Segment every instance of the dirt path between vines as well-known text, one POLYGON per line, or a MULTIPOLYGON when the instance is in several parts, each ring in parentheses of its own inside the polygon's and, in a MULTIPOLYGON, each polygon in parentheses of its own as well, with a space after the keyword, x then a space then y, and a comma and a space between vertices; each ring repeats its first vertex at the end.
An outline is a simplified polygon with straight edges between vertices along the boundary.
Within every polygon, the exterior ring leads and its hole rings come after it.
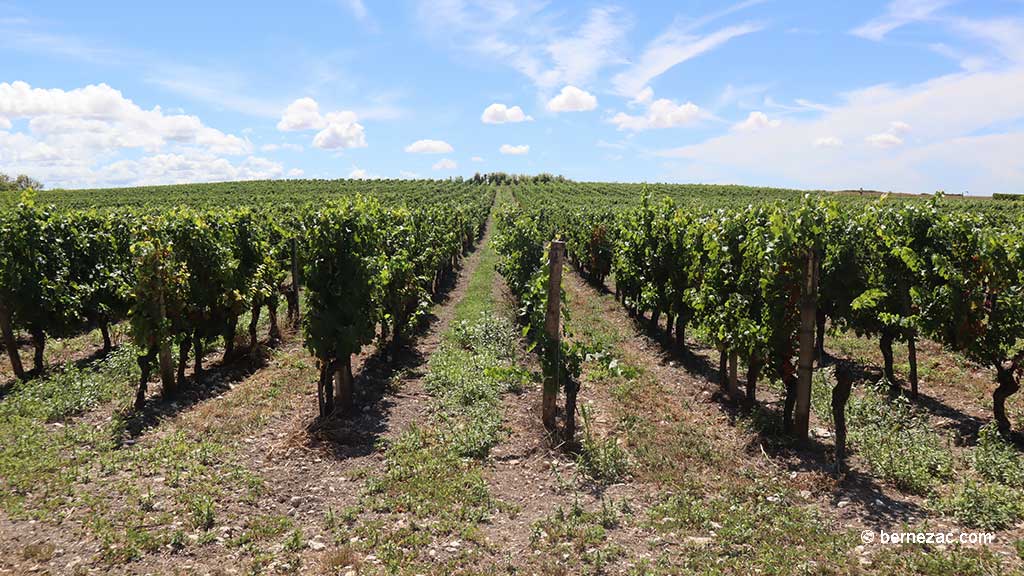
MULTIPOLYGON (((935 532, 967 532, 971 530, 929 510, 925 498, 905 493, 873 476, 865 463, 854 454, 848 463, 850 470, 841 482, 836 481, 831 471, 833 438, 812 439, 809 445, 801 449, 778 445, 777 441, 742 428, 737 407, 727 399, 717 381, 718 351, 688 339, 689 359, 664 345, 662 329, 652 330, 648 318, 632 319, 608 288, 595 288, 571 268, 568 274, 563 284, 570 297, 600 310, 606 320, 615 326, 621 337, 619 345, 627 355, 639 360, 669 392, 665 401, 678 405, 687 417, 701 422, 722 452, 736 455, 738 465, 752 466, 773 474, 779 474, 798 491, 807 503, 818 508, 834 529, 869 530, 894 530, 907 526, 917 526, 935 532)), ((758 402, 781 411, 782 398, 761 383, 758 390, 758 402)), ((1020 529, 1002 531, 1001 540, 994 548, 1002 554, 1012 555, 1012 542, 1020 535, 1020 529)), ((823 430, 829 426, 811 413, 811 427, 823 430)))

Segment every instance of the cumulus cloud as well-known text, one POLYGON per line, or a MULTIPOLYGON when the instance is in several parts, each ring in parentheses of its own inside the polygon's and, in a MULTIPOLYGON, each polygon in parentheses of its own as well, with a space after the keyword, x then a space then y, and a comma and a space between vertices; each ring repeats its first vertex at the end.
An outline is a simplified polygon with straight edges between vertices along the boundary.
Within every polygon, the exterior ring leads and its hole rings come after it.
POLYGON ((486 160, 482 157, 478 156, 473 156, 471 159, 472 162, 475 162, 480 163, 485 161, 486 160))
POLYGON ((405 152, 421 154, 441 154, 454 152, 454 148, 448 143, 441 140, 423 139, 412 143, 405 148, 405 152))
POLYGON ((356 113, 349 111, 342 111, 326 115, 327 126, 315 135, 312 146, 323 149, 354 148, 367 147, 363 125, 358 124, 356 113))
POLYGON ((894 121, 890 123, 889 132, 895 134, 903 134, 908 133, 913 129, 908 123, 901 121, 894 121))
POLYGON ((280 150, 285 150, 297 152, 301 152, 305 149, 301 145, 290 143, 284 143, 280 144, 272 143, 261 145, 260 150, 264 152, 274 152, 280 150))
POLYGON ((318 103, 314 99, 307 97, 294 100, 285 110, 280 121, 277 125, 278 130, 285 131, 295 131, 318 130, 324 128, 326 124, 325 119, 320 115, 318 103))
POLYGON ((347 178, 352 179, 370 179, 371 177, 367 170, 360 168, 354 165, 353 168, 348 174, 347 178))
POLYGON ((499 153, 506 155, 524 155, 528 153, 530 149, 530 145, 515 145, 503 144, 499 149, 499 153))
POLYGON ((902 145, 904 141, 898 136, 888 132, 869 135, 865 139, 865 141, 873 146, 880 148, 890 148, 902 145))
POLYGON ((301 178, 304 174, 304 170, 300 168, 295 168, 288 170, 287 175, 290 178, 301 178))
POLYGON ((177 154, 161 154, 135 159, 117 161, 100 169, 93 177, 99 182, 121 185, 150 185, 189 182, 200 182, 280 178, 284 172, 283 165, 268 159, 257 157, 249 157, 236 165, 226 159, 203 153, 186 152, 177 154))
POLYGON ((519 106, 508 107, 504 104, 500 103, 493 103, 485 109, 481 117, 481 121, 486 124, 518 123, 533 120, 533 118, 525 114, 519 106))
POLYGON ((650 104, 645 114, 641 115, 631 115, 621 112, 611 118, 610 122, 618 127, 619 131, 630 131, 637 132, 652 129, 659 129, 683 126, 694 124, 707 115, 696 105, 691 102, 678 104, 668 99, 659 99, 650 104))
POLYGON ((93 85, 71 90, 33 88, 25 82, 16 81, 12 83, 0 83, 0 118, 29 118, 29 132, 54 145, 81 148, 108 149, 141 148, 150 152, 156 152, 166 145, 185 144, 200 146, 218 154, 241 155, 251 152, 251 145, 246 140, 204 125, 198 117, 184 114, 166 114, 158 107, 148 110, 143 109, 106 84, 93 85))
POLYGON ((843 146, 843 141, 837 137, 831 136, 824 137, 820 137, 816 139, 813 144, 815 148, 838 148, 843 146))
POLYGON ((193 115, 167 112, 159 106, 145 110, 105 83, 67 90, 35 88, 24 82, 0 83, 0 161, 7 171, 30 174, 51 187, 80 187, 279 178, 286 172, 280 163, 251 154, 253 146, 248 140, 209 126, 193 115), (10 132, 18 119, 27 120, 22 129, 10 132))
POLYGON ((434 164, 433 163, 432 169, 436 171, 449 171, 457 169, 457 163, 450 159, 446 158, 440 160, 434 164))
POLYGON ((772 120, 764 113, 760 111, 752 111, 744 121, 736 124, 733 128, 740 131, 750 131, 771 128, 778 128, 781 124, 781 120, 776 119, 772 120))
POLYGON ((333 112, 324 115, 320 114, 319 105, 313 98, 306 97, 295 100, 287 107, 277 125, 279 131, 302 131, 319 130, 312 142, 313 146, 321 149, 360 148, 367 146, 364 127, 358 123, 358 117, 355 112, 345 110, 333 112))
POLYGON ((889 127, 886 132, 873 134, 865 138, 865 141, 875 147, 882 148, 890 148, 902 145, 904 142, 901 136, 910 132, 912 127, 907 123, 902 121, 894 121, 889 123, 889 127))
POLYGON ((634 104, 648 104, 652 101, 653 97, 653 89, 649 86, 647 86, 634 96, 632 102, 634 104))
POLYGON ((554 112, 575 112, 588 111, 596 109, 598 104, 595 96, 586 91, 570 85, 563 88, 560 93, 547 102, 547 110, 554 112))

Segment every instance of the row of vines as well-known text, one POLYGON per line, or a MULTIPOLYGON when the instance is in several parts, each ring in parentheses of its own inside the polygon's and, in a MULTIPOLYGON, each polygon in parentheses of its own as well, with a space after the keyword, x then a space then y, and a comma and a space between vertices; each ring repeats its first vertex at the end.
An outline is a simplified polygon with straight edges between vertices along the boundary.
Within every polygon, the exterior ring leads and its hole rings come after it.
MULTIPOLYGON (((899 386, 893 370, 893 344, 907 343, 911 396, 917 393, 916 342, 926 337, 996 372, 997 385, 993 393, 993 414, 1000 431, 1008 432, 1005 400, 1018 390, 1024 363, 1024 244, 1017 211, 962 210, 962 201, 937 195, 926 202, 883 197, 856 203, 827 195, 813 195, 742 206, 708 203, 648 193, 629 198, 613 183, 601 194, 591 185, 527 183, 514 187, 521 208, 515 220, 522 236, 532 238, 539 251, 545 240, 560 237, 566 241, 569 258, 586 277, 598 283, 613 274, 617 297, 633 315, 649 315, 654 325, 664 324, 666 337, 685 352, 687 332, 692 329, 720 353, 720 378, 730 396, 751 406, 756 400, 757 382, 764 377, 780 380, 785 387, 784 423, 793 434, 806 435, 806 425, 794 425, 794 408, 811 391, 798 389, 798 358, 822 358, 827 327, 877 338, 884 361, 884 376, 895 389, 899 386), (746 393, 739 391, 737 368, 746 365, 746 393), (801 325, 807 342, 801 347, 801 325)), ((513 288, 526 280, 511 269, 508 278, 513 288)))
POLYGON ((420 319, 434 294, 482 229, 494 195, 487 188, 453 183, 434 183, 428 186, 404 183, 385 195, 337 194, 315 205, 296 195, 293 202, 278 205, 163 209, 119 207, 85 211, 37 205, 30 194, 14 207, 0 213, 0 331, 15 377, 27 377, 19 352, 19 334, 29 334, 34 348, 34 370, 43 371, 47 338, 64 337, 98 327, 109 350, 111 324, 128 320, 142 370, 136 405, 143 405, 152 370, 158 368, 164 394, 173 396, 185 381, 185 371, 191 355, 196 375, 202 373, 205 350, 223 340, 225 359, 233 358, 241 319, 248 313, 249 353, 256 355, 257 329, 263 309, 269 312, 271 341, 279 338, 278 309, 282 298, 287 302, 289 320, 299 320, 298 279, 303 283, 308 312, 302 318, 305 345, 321 364, 320 409, 322 416, 352 404, 351 356, 378 337, 395 348, 420 319))

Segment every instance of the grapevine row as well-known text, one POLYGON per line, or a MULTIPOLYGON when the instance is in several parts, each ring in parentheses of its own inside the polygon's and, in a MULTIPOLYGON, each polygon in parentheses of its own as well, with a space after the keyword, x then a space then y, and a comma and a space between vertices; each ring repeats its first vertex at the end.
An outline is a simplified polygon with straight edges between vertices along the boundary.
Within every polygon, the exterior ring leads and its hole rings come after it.
MULTIPOLYGON (((46 338, 67 336, 97 326, 102 331, 105 349, 110 349, 109 325, 128 318, 142 371, 136 404, 143 404, 151 371, 158 367, 165 395, 174 394, 184 381, 190 353, 197 374, 201 374, 204 349, 223 338, 225 358, 232 358, 240 318, 248 311, 250 349, 255 355, 259 317, 264 307, 269 311, 271 339, 279 338, 277 311, 282 294, 288 301, 290 319, 298 316, 295 278, 288 272, 300 269, 308 294, 308 310, 303 324, 306 347, 318 358, 323 378, 336 374, 351 383, 349 358, 379 333, 395 347, 422 315, 445 275, 451 273, 465 249, 481 231, 494 196, 488 188, 447 184, 430 189, 430 195, 412 194, 407 206, 392 197, 343 196, 316 205, 224 208, 176 208, 158 212, 130 208, 84 211, 37 207, 30 196, 0 216, 0 331, 16 377, 24 377, 16 335, 23 330, 33 338, 35 370, 43 370, 46 338)), ((336 403, 329 384, 321 387, 321 414, 333 412, 336 403)), ((351 386, 339 387, 338 398, 345 407, 351 402, 351 386)))
MULTIPOLYGON (((927 202, 883 198, 856 204, 825 195, 807 195, 799 200, 735 207, 706 207, 648 193, 631 200, 614 191, 628 185, 609 185, 613 191, 607 199, 589 185, 524 183, 514 189, 522 208, 517 222, 538 244, 555 237, 566 239, 569 256, 581 273, 598 283, 613 274, 617 297, 634 316, 648 315, 656 326, 664 322, 666 336, 685 349, 687 332, 691 327, 720 352, 720 378, 730 396, 752 406, 760 378, 780 379, 786 388, 785 422, 792 431, 796 402, 810 390, 799 391, 796 360, 800 352, 801 305, 813 304, 815 358, 823 355, 826 326, 877 338, 884 360, 884 375, 895 389, 893 342, 907 343, 912 396, 917 394, 916 342, 928 338, 996 372, 997 387, 993 393, 993 416, 1003 433, 1011 428, 1005 412, 1005 399, 1017 391, 1024 360, 1024 242, 1017 212, 995 216, 959 210, 957 202, 937 196, 927 202), (745 395, 738 388, 737 365, 747 366, 745 395), (804 290, 814 276, 814 293, 804 290)), ((522 282, 511 269, 510 285, 522 282)))

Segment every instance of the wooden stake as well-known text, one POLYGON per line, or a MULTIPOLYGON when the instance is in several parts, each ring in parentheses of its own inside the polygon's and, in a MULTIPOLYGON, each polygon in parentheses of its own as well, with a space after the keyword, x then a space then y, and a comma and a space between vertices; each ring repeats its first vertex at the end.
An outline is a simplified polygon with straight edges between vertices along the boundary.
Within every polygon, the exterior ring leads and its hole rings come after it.
POLYGON ((290 320, 293 325, 298 325, 300 317, 300 284, 297 239, 293 237, 290 242, 292 255, 291 253, 292 294, 292 298, 289 302, 289 312, 290 320))
POLYGON ((558 391, 560 384, 558 380, 559 371, 558 367, 560 348, 561 279, 565 246, 564 242, 555 240, 549 246, 549 277, 545 323, 545 335, 547 342, 545 353, 549 354, 548 361, 550 367, 545 377, 542 405, 542 420, 545 427, 550 430, 554 430, 558 391))
POLYGON ((735 351, 729 354, 728 367, 728 394, 731 400, 736 401, 740 401, 740 393, 738 385, 738 355, 735 351))
POLYGON ((808 249, 805 272, 800 303, 800 320, 798 366, 798 374, 795 411, 792 434, 799 440, 806 440, 808 436, 812 378, 815 353, 815 328, 817 312, 818 270, 818 254, 816 250, 808 249))

